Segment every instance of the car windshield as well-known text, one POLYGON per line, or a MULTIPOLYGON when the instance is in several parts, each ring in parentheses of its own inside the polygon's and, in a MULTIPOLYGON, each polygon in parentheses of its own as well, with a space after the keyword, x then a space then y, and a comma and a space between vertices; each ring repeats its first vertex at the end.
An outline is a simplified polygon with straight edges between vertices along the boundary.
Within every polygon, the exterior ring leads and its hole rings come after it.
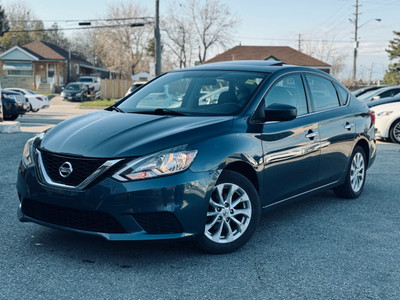
POLYGON ((34 95, 37 95, 37 93, 33 91, 26 89, 25 88, 26 93, 34 95))
POLYGON ((82 82, 91 82, 94 81, 90 78, 79 78, 79 81, 82 82))
POLYGON ((68 90, 79 90, 81 89, 81 85, 77 84, 68 84, 65 89, 68 90))
POLYGON ((240 112, 250 99, 264 78, 268 77, 268 73, 233 71, 179 71, 166 74, 141 89, 132 95, 117 107, 125 112, 136 113, 160 113, 180 115, 234 115, 240 112))

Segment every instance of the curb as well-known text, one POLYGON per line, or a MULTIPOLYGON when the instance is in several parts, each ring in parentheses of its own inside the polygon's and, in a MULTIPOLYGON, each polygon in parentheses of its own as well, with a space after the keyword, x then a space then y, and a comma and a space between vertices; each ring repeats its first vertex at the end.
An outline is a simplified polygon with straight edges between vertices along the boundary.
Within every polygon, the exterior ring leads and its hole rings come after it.
POLYGON ((4 122, 0 122, 0 133, 16 133, 21 132, 20 127, 20 122, 16 121, 2 121, 4 122))

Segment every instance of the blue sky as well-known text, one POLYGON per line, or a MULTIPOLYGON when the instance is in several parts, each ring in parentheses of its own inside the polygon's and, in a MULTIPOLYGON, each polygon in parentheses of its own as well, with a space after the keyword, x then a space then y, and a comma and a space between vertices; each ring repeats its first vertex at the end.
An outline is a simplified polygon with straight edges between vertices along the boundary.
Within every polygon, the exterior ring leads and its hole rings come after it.
MULTIPOLYGON (((301 35, 303 48, 307 44, 321 44, 320 40, 326 40, 326 44, 333 45, 345 57, 346 69, 341 76, 347 77, 351 71, 353 53, 354 25, 348 20, 353 17, 355 0, 281 0, 277 1, 265 0, 220 0, 228 5, 232 13, 238 17, 240 21, 235 37, 235 44, 250 45, 286 45, 297 49, 299 33, 301 35)), ((400 0, 359 0, 360 7, 359 40, 358 77, 372 77, 372 79, 382 77, 389 62, 387 53, 385 51, 390 40, 394 37, 393 30, 400 31, 399 17, 400 13, 400 0), (382 19, 382 22, 370 21, 377 18, 382 19)), ((99 18, 104 16, 108 6, 121 2, 121 0, 27 0, 22 2, 27 4, 39 19, 47 20, 84 19, 99 18)), ((151 15, 154 11, 154 0, 135 1, 147 7, 151 15)), ((161 15, 172 4, 172 0, 160 0, 161 15)), ((0 4, 4 6, 19 0, 0 0, 0 4)), ((220 49, 211 54, 209 58, 222 50, 220 49)), ((74 34, 70 31, 69 36, 74 34)))

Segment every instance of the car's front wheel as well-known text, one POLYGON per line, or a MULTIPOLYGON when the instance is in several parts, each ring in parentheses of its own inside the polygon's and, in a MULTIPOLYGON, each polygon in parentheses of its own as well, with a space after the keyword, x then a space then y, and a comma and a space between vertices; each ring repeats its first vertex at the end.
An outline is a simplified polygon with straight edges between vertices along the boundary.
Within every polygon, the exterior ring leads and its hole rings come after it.
POLYGON ((209 202, 204 233, 198 236, 196 241, 200 248, 207 252, 219 254, 220 253, 229 253, 234 251, 239 248, 248 241, 253 234, 256 228, 260 218, 260 201, 256 190, 251 182, 241 174, 227 170, 221 174, 212 192, 209 202))
POLYGON ((400 143, 400 119, 398 120, 396 120, 391 127, 390 130, 389 135, 390 133, 390 139, 393 141, 391 142, 400 143))
POLYGON ((367 164, 365 152, 360 146, 356 146, 352 154, 350 164, 348 168, 345 180, 343 184, 339 186, 334 189, 335 192, 339 197, 351 199, 357 198, 361 194, 365 184, 367 164))
POLYGON ((10 115, 4 116, 4 120, 8 121, 12 121, 16 120, 19 116, 18 114, 14 115, 10 115))

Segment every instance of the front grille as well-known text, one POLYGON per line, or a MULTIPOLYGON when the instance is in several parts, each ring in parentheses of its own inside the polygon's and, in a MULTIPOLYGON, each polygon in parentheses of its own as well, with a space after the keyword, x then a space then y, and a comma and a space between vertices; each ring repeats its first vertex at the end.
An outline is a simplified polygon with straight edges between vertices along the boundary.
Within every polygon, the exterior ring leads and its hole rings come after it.
POLYGON ((66 227, 88 231, 107 233, 126 233, 126 232, 115 218, 108 214, 103 212, 89 211, 65 207, 40 202, 29 199, 25 199, 22 203, 22 212, 29 217, 41 221, 48 223, 66 227))
POLYGON ((183 228, 173 213, 169 212, 158 212, 154 213, 139 213, 133 214, 134 218, 141 227, 147 232, 153 234, 181 233, 183 232, 183 228))
POLYGON ((76 186, 83 182, 86 178, 95 172, 106 160, 102 159, 81 158, 58 155, 43 151, 41 154, 45 170, 47 174, 53 182, 71 186, 76 186), (72 165, 73 171, 67 178, 63 178, 60 174, 59 168, 66 162, 68 162, 72 165))

